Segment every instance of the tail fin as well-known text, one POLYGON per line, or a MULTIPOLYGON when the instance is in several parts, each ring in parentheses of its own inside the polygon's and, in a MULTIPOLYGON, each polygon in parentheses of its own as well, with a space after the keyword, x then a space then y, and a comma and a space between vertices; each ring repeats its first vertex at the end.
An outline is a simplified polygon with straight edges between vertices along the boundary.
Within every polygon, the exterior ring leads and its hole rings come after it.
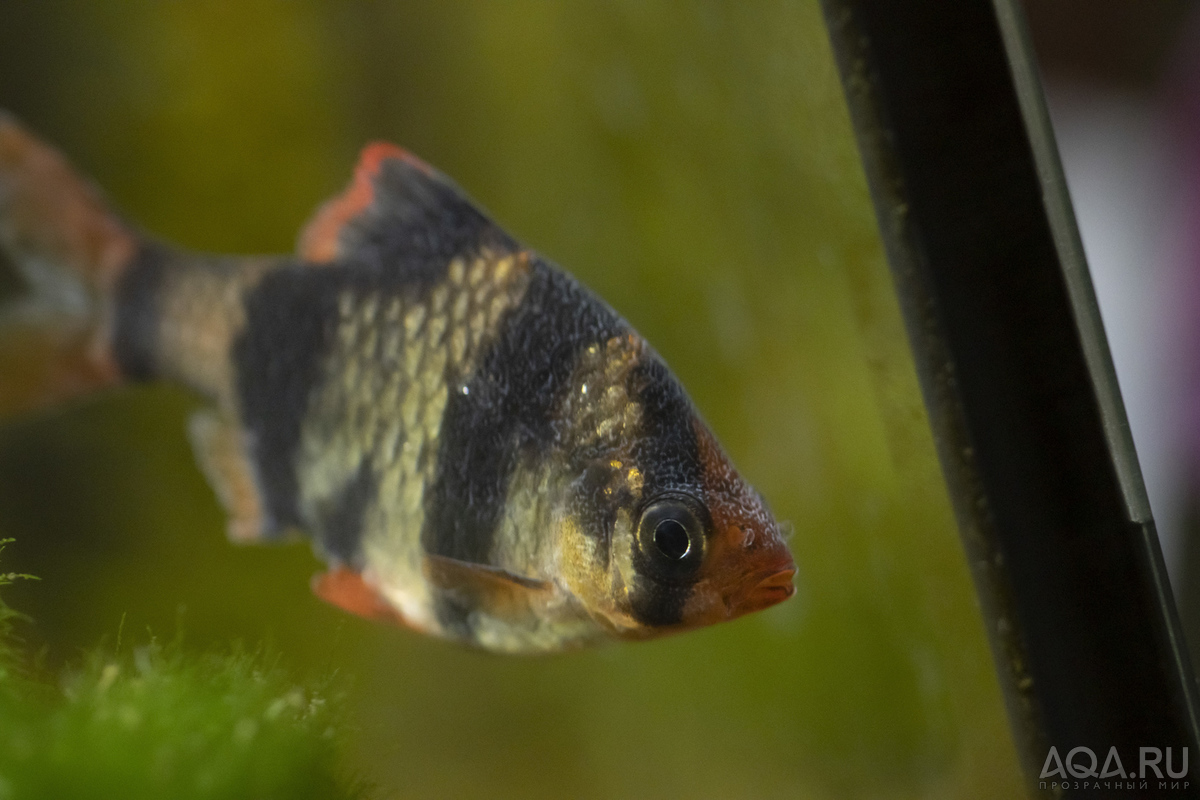
POLYGON ((123 270, 135 259, 139 240, 106 205, 95 188, 77 174, 57 151, 36 139, 10 115, 0 110, 0 261, 9 260, 26 283, 27 293, 0 307, 0 415, 32 409, 119 382, 121 376, 112 349, 113 291, 123 270))

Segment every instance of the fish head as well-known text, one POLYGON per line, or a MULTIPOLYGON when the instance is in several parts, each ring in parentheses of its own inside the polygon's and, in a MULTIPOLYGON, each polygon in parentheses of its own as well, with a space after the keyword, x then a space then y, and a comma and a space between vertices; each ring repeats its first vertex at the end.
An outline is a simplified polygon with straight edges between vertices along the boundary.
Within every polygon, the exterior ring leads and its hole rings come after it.
MULTIPOLYGON (((603 559, 593 560, 592 587, 576 591, 594 615, 607 621, 618 634, 630 638, 644 638, 716 623, 766 608, 791 597, 796 567, 781 529, 762 497, 740 476, 669 370, 647 346, 637 348, 622 383, 620 439, 613 442, 617 455, 607 451, 583 467, 568 527, 578 533, 578 541, 603 542, 603 559)), ((607 374, 621 373, 609 367, 607 374)))
POLYGON ((692 418, 701 469, 699 482, 688 487, 678 485, 644 496, 631 520, 629 535, 630 566, 633 572, 629 595, 634 614, 662 632, 699 627, 731 619, 769 607, 793 596, 796 567, 781 530, 762 497, 740 477, 702 420, 692 418))

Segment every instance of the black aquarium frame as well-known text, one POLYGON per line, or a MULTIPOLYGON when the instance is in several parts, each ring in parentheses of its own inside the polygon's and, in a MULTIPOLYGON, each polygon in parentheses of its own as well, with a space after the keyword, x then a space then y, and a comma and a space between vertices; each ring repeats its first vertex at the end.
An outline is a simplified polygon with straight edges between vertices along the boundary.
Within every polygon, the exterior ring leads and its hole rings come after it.
POLYGON ((1032 794, 1139 796, 1159 793, 1158 779, 1096 786, 1097 778, 1071 779, 1065 791, 1038 780, 1051 746, 1065 759, 1073 747, 1089 747, 1102 760, 1114 745, 1127 771, 1137 771, 1140 747, 1172 747, 1178 771, 1180 748, 1189 747, 1189 775, 1167 787, 1171 797, 1200 796, 1196 688, 1048 118, 1022 14, 1015 0, 821 0, 946 478, 987 626, 1019 756, 1032 794))

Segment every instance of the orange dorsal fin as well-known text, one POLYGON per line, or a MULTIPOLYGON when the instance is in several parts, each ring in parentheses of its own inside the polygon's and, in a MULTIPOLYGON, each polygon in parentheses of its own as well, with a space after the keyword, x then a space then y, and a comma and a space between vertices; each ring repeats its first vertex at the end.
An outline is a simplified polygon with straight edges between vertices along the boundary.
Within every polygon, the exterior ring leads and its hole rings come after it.
POLYGON ((349 188, 320 207, 301 235, 297 252, 306 261, 323 264, 345 259, 395 269, 421 269, 486 247, 503 252, 514 252, 518 247, 451 180, 405 150, 389 143, 378 142, 368 145, 361 154, 349 188))
POLYGON ((365 147, 361 153, 351 183, 343 193, 329 200, 319 207, 315 214, 302 231, 298 248, 298 254, 306 260, 321 263, 334 260, 338 255, 338 241, 340 233, 348 221, 361 214, 375 199, 375 179, 379 174, 382 164, 389 159, 405 161, 426 172, 432 172, 431 168, 403 149, 386 142, 373 142, 365 147))

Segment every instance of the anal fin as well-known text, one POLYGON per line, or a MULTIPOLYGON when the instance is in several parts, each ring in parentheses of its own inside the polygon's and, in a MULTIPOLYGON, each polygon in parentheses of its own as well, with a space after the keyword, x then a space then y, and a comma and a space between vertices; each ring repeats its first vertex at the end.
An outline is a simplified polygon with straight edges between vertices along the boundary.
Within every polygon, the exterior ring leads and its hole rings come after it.
POLYGON ((276 529, 268 515, 257 479, 257 472, 247 450, 245 434, 235 423, 212 411, 201 411, 194 414, 189 421, 189 435, 198 464, 228 515, 227 533, 231 541, 238 543, 254 543, 278 538, 276 529))

